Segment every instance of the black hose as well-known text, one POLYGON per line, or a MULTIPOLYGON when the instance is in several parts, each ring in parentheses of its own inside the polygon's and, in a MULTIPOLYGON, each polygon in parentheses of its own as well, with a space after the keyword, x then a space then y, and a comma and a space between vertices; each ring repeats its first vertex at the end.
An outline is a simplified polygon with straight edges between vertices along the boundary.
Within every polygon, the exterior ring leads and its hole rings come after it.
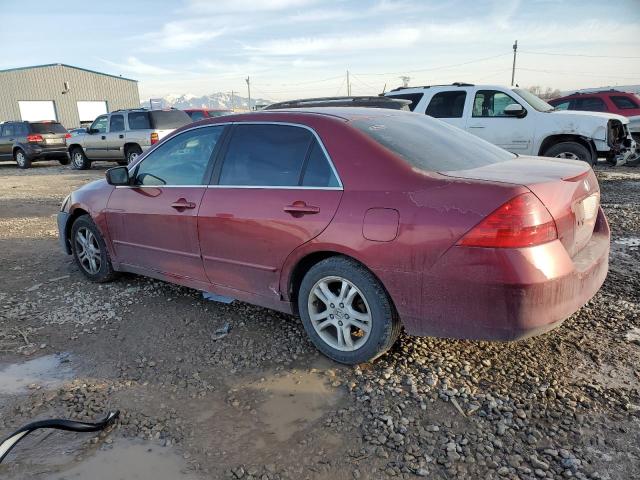
POLYGON ((107 414, 105 418, 94 423, 90 422, 82 422, 63 419, 54 419, 38 421, 26 425, 17 430, 0 443, 0 464, 17 443, 29 434, 37 429, 46 428, 77 432, 94 432, 102 430, 115 420, 119 415, 119 411, 112 411, 107 414))

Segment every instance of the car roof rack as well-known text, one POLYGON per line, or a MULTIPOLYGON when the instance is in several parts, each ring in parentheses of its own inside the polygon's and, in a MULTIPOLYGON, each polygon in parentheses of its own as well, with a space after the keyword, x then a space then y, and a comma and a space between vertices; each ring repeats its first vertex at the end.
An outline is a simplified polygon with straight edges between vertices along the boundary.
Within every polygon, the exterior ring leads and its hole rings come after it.
POLYGON ((389 91, 389 92, 400 91, 407 89, 427 88, 436 87, 448 86, 467 87, 475 86, 474 84, 462 82, 454 82, 450 84, 425 85, 421 86, 416 86, 398 87, 389 91))
POLYGON ((271 110, 291 108, 330 107, 355 107, 359 106, 370 107, 376 107, 399 110, 408 106, 411 102, 407 100, 397 99, 379 96, 343 96, 339 97, 322 97, 292 100, 288 101, 274 103, 267 106, 262 110, 271 110))

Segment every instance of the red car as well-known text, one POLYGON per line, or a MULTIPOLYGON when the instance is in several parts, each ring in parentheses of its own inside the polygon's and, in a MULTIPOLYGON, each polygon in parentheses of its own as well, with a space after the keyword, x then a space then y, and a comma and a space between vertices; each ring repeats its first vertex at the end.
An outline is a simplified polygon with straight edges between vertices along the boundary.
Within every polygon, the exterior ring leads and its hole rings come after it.
POLYGON ((206 109, 188 109, 184 110, 194 122, 200 120, 208 118, 215 118, 230 115, 234 113, 232 110, 224 109, 206 109))
POLYGON ((118 271, 133 272, 301 316, 306 331, 317 348, 336 361, 351 364, 375 359, 393 345, 403 326, 409 334, 475 339, 510 340, 542 333, 560 324, 597 293, 607 274, 610 233, 607 221, 599 203, 599 187, 592 169, 582 162, 517 156, 433 118, 404 111, 361 108, 320 108, 306 110, 257 112, 198 122, 179 129, 143 154, 133 165, 108 169, 105 179, 82 186, 64 201, 58 219, 61 243, 90 281, 110 281, 118 271))

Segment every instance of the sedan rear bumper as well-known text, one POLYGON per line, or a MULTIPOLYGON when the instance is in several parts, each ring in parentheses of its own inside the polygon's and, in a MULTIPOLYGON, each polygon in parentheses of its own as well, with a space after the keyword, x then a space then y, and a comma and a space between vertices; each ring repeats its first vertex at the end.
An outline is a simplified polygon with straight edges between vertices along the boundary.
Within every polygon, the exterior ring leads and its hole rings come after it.
POLYGON ((433 269, 424 275, 422 293, 422 319, 402 317, 407 332, 413 335, 486 340, 515 340, 543 333, 556 327, 586 303, 597 293, 607 276, 610 232, 604 213, 600 209, 594 233, 589 243, 571 259, 559 240, 542 245, 520 249, 500 249, 453 247, 440 260, 433 269))

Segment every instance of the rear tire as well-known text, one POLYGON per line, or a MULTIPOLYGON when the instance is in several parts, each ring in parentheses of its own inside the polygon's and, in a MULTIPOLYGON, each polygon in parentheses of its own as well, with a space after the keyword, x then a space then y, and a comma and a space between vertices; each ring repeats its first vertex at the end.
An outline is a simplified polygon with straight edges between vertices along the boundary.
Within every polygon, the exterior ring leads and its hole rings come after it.
POLYGON ((82 215, 76 219, 72 226, 70 242, 74 259, 81 271, 90 281, 100 283, 111 281, 117 276, 117 272, 114 271, 106 245, 100 232, 89 215, 82 215))
POLYGON ((86 156, 82 148, 80 147, 74 147, 71 151, 71 160, 72 168, 78 170, 85 170, 91 168, 91 162, 86 156))
POLYGON ((63 158, 58 159, 59 163, 62 165, 68 165, 70 163, 70 159, 67 157, 63 158))
POLYGON ((124 164, 126 165, 130 164, 136 160, 141 153, 142 155, 142 150, 139 146, 135 145, 128 147, 125 152, 126 163, 124 164))
POLYGON ((23 169, 27 169, 31 167, 31 161, 27 156, 25 152, 20 148, 18 148, 14 153, 14 160, 15 160, 18 167, 18 168, 23 169))
MULTIPOLYGON (((640 133, 632 133, 632 136, 636 143, 636 148, 640 150, 640 133)), ((634 167, 640 165, 640 156, 636 159, 626 163, 627 166, 631 166, 634 167)))
POLYGON ((595 165, 595 160, 592 156, 590 150, 581 144, 576 142, 561 142, 552 146, 545 151, 543 155, 547 157, 563 158, 568 159, 584 161, 590 165, 595 165))
POLYGON ((401 324, 391 300, 381 284, 369 270, 354 260, 339 255, 321 261, 312 267, 303 278, 298 292, 298 307, 305 330, 313 343, 323 354, 337 362, 351 365, 371 361, 383 354, 394 344, 400 334, 401 324))

